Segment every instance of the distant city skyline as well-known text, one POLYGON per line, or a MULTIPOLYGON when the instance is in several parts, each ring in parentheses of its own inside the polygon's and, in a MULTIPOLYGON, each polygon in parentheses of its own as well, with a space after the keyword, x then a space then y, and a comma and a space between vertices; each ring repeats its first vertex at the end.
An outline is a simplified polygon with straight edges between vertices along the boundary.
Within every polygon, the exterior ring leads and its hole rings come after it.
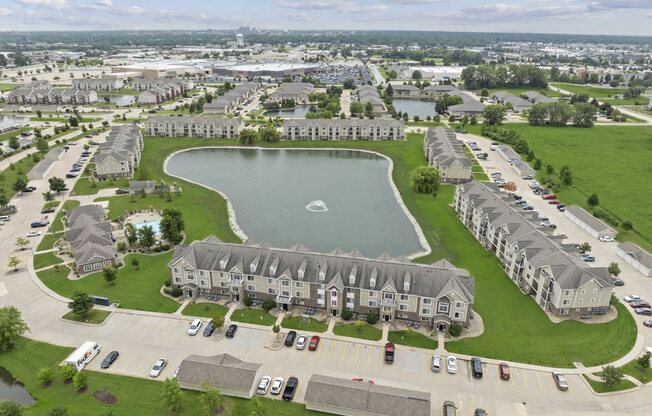
POLYGON ((234 29, 240 26, 249 26, 261 29, 318 30, 397 30, 553 33, 652 36, 652 0, 517 0, 494 3, 476 0, 246 0, 242 2, 207 1, 135 0, 0 0, 0 26, 2 31, 79 30, 113 30, 234 29))

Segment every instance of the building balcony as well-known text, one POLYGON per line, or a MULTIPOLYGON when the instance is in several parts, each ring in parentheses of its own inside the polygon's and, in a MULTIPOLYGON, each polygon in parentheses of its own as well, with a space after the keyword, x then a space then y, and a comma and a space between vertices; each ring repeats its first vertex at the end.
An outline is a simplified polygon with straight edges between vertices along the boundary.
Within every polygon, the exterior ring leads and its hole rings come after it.
POLYGON ((293 300, 293 297, 291 296, 284 296, 280 294, 278 294, 275 299, 276 303, 283 304, 291 304, 293 300))
POLYGON ((387 306, 396 306, 396 302, 397 303, 395 299, 388 298, 386 299, 381 299, 380 301, 380 305, 387 306))
POLYGON ((234 286, 239 287, 243 286, 244 280, 242 279, 229 279, 226 283, 230 286, 234 286))

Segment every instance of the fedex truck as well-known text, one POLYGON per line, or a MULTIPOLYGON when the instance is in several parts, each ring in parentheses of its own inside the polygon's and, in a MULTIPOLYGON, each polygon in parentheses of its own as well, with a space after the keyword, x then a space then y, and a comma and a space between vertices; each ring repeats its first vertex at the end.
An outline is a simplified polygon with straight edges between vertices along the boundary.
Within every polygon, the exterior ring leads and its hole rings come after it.
POLYGON ((80 371, 85 368, 88 363, 97 355, 100 353, 101 347, 97 342, 87 341, 74 351, 63 361, 62 365, 69 365, 73 367, 76 371, 80 371))

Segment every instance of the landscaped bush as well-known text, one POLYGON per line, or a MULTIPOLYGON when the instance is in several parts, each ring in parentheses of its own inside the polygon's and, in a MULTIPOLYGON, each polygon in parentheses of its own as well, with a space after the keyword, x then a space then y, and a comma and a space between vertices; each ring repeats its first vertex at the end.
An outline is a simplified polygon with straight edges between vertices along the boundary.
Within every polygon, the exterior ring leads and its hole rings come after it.
POLYGON ((182 295, 184 293, 183 292, 180 288, 176 287, 171 287, 173 288, 165 288, 164 291, 167 294, 174 297, 178 297, 182 295))
POLYGON ((161 246, 162 250, 164 251, 168 251, 170 249, 170 245, 166 245, 168 244, 161 246))
POLYGON ((345 310, 343 311, 342 312, 341 317, 343 320, 347 320, 347 321, 352 319, 353 312, 349 310, 345 310))
POLYGON ((456 324, 452 324, 449 328, 449 334, 452 336, 459 336, 462 332, 462 328, 461 326, 456 324))
POLYGON ((245 296, 243 300, 244 305, 248 307, 250 307, 253 303, 253 299, 249 296, 245 296))
POLYGON ((170 287, 171 283, 169 278, 167 279, 165 279, 164 282, 164 286, 166 287, 170 287))
POLYGON ((118 251, 123 252, 125 252, 126 248, 126 243, 122 242, 119 242, 117 245, 117 247, 118 251))
POLYGON ((156 246, 158 247, 155 247, 154 251, 158 253, 159 253, 163 250, 162 249, 160 246, 156 246))
POLYGON ((270 298, 267 298, 263 300, 262 307, 265 311, 268 311, 272 309, 276 306, 276 303, 274 299, 270 298))
POLYGON ((371 325, 373 325, 377 323, 378 321, 378 314, 374 311, 370 311, 367 315, 367 317, 366 322, 371 325))

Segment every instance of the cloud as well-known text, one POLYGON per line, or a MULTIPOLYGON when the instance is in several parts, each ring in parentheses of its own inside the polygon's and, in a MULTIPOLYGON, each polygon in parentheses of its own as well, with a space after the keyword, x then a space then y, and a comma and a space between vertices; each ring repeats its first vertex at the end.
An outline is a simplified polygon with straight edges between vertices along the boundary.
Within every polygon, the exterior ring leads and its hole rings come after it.
POLYGON ((533 7, 529 5, 505 3, 496 3, 492 4, 468 7, 459 11, 443 12, 425 12, 430 16, 434 17, 454 19, 458 20, 483 21, 493 20, 498 21, 509 21, 515 19, 538 19, 547 18, 570 19, 579 17, 586 14, 587 10, 586 6, 551 6, 533 7))
POLYGON ((287 20, 295 22, 306 22, 312 20, 310 16, 308 14, 302 13, 291 13, 285 15, 287 19, 287 20))
POLYGON ((370 5, 358 6, 354 1, 338 0, 333 0, 329 1, 325 0, 305 0, 303 1, 279 1, 278 5, 284 8, 303 10, 332 10, 347 13, 351 13, 366 12, 370 13, 379 12, 387 10, 390 7, 386 5, 370 5))
POLYGON ((128 15, 132 16, 137 15, 142 15, 146 13, 148 11, 144 8, 139 6, 130 6, 128 7, 124 7, 113 9, 112 12, 119 15, 128 15))
POLYGON ((13 14, 15 13, 11 10, 6 8, 0 8, 0 17, 9 16, 13 14))
POLYGON ((111 0, 98 0, 94 3, 98 6, 110 7, 113 5, 111 0))
POLYGON ((21 4, 37 6, 58 10, 62 10, 68 8, 67 0, 14 0, 21 4))
POLYGON ((439 3, 455 1, 456 0, 380 0, 386 3, 397 4, 407 5, 418 4, 426 4, 439 3))
POLYGON ((625 9, 648 9, 652 8, 652 0, 598 0, 600 1, 590 2, 588 8, 591 10, 602 10, 625 9))

